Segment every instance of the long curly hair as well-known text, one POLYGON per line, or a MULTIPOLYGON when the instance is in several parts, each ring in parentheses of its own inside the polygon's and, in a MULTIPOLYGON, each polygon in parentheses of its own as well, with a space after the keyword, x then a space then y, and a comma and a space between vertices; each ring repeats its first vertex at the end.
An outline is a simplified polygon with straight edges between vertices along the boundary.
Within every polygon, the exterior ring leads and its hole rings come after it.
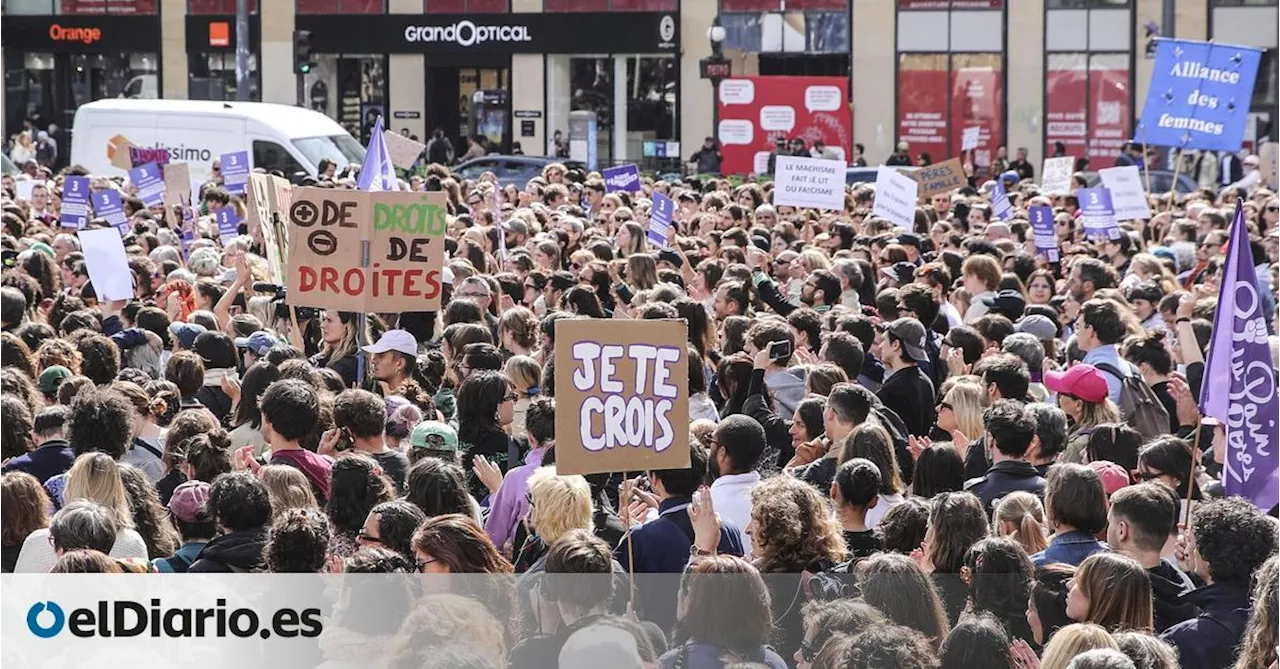
POLYGON ((777 476, 761 483, 751 492, 752 520, 756 528, 752 535, 754 549, 758 556, 755 565, 762 573, 781 572, 798 572, 815 561, 826 560, 838 562, 844 559, 847 553, 842 531, 828 500, 812 486, 790 476, 777 476))
POLYGON ((370 511, 379 504, 389 501, 394 497, 393 486, 383 474, 379 466, 371 457, 353 454, 338 458, 332 467, 331 492, 327 507, 327 513, 335 534, 346 534, 353 535, 361 530, 370 511))
POLYGON ((1244 669, 1268 666, 1277 660, 1277 624, 1280 620, 1280 594, 1277 586, 1280 579, 1280 559, 1273 555, 1254 575, 1256 580, 1253 596, 1253 607, 1246 630, 1243 637, 1236 669, 1244 669))
POLYGON ((126 464, 119 464, 120 476, 132 514, 134 526, 143 539, 147 549, 149 559, 171 556, 180 546, 180 537, 170 522, 165 508, 161 503, 155 487, 141 470, 126 464))

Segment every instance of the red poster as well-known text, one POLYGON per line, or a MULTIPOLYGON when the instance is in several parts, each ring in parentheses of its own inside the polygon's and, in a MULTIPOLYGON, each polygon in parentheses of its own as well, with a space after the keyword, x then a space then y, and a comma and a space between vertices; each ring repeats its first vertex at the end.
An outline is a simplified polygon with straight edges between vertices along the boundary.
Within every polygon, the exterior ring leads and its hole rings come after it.
POLYGON ((1087 80, 1085 64, 1082 58, 1078 65, 1064 69, 1052 69, 1046 72, 1045 115, 1045 156, 1052 156, 1055 141, 1066 145, 1066 155, 1081 157, 1086 154, 1087 105, 1087 80))
POLYGON ((948 92, 948 71, 942 70, 904 69, 899 74, 898 109, 898 141, 909 142, 912 160, 921 152, 928 152, 935 162, 941 162, 951 157, 948 148, 947 128, 948 92))
MULTIPOLYGON (((951 154, 960 154, 964 128, 979 127, 979 140, 973 155, 975 166, 986 167, 990 165, 998 147, 1003 141, 1002 117, 1003 103, 1001 71, 991 67, 967 67, 955 69, 952 74, 952 92, 950 125, 951 145, 951 154)), ((933 160, 939 162, 949 156, 932 154, 933 160)), ((913 153, 919 152, 913 146, 913 153)))
POLYGON ((1130 137, 1130 113, 1129 72, 1127 68, 1119 69, 1091 67, 1089 74, 1090 98, 1090 130, 1088 140, 1088 151, 1093 169, 1113 166, 1122 146, 1130 137))
POLYGON ((809 148, 818 140, 847 157, 852 149, 852 116, 848 101, 848 79, 843 77, 810 77, 766 76, 727 79, 721 82, 717 95, 719 121, 717 135, 722 145, 723 156, 722 171, 727 174, 764 173, 767 169, 768 156, 778 139, 803 138, 809 148))

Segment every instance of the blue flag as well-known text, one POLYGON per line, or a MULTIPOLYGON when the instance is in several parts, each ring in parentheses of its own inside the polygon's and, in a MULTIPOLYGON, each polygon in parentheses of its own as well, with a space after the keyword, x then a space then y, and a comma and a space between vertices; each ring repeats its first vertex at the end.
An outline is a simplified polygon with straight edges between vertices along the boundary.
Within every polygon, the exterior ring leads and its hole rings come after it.
POLYGON ((1037 254, 1044 254, 1051 263, 1059 262, 1059 246, 1054 225, 1054 216, 1051 206, 1031 206, 1029 211, 1037 254))
POLYGON ((1241 147, 1261 54, 1260 50, 1248 47, 1186 40, 1159 39, 1152 78, 1133 141, 1144 144, 1195 149, 1236 152, 1241 147))
POLYGON ((380 115, 375 123, 364 161, 359 172, 357 186, 359 190, 372 192, 385 191, 395 191, 399 190, 397 177, 384 139, 382 119, 380 115))
POLYGON ((1226 426, 1227 447, 1222 477, 1225 494, 1245 497, 1265 511, 1275 506, 1280 493, 1277 446, 1280 435, 1280 407, 1276 400, 1277 389, 1267 332, 1242 205, 1238 203, 1230 235, 1199 403, 1201 414, 1216 419, 1226 426))

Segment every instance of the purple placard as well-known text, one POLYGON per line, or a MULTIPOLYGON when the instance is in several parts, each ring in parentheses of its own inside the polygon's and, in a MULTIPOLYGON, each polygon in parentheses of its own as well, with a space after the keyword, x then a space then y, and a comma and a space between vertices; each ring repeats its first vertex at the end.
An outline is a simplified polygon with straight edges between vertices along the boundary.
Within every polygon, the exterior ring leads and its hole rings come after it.
POLYGON ((635 192, 640 191, 640 176, 638 167, 635 163, 602 170, 606 185, 606 192, 626 191, 635 192))
POLYGON ((230 193, 244 195, 247 191, 247 186, 251 165, 248 151, 235 152, 222 154, 220 158, 220 168, 223 179, 224 188, 230 193))
POLYGON ((994 212, 1002 221, 1008 221, 1012 215, 1012 207, 1007 194, 1002 178, 997 178, 993 191, 992 204, 994 212))
POLYGON ((1101 238, 1116 239, 1120 237, 1120 232, 1113 207, 1110 190, 1103 187, 1077 189, 1077 195, 1086 236, 1090 238, 1101 238))
POLYGON ((61 200, 60 218, 62 226, 78 230, 86 228, 90 213, 90 178, 81 176, 70 176, 65 178, 61 200))
POLYGON ((660 248, 667 248, 672 227, 671 221, 675 210, 675 202, 663 194, 655 192, 653 198, 649 219, 647 237, 650 243, 660 248))
POLYGON ((128 233, 128 218, 124 210, 122 201, 118 192, 109 189, 97 191, 91 194, 91 200, 95 216, 103 219, 118 230, 122 236, 128 233))
POLYGON ((1048 206, 1039 205, 1030 207, 1029 211, 1037 253, 1045 255, 1052 264, 1060 261, 1058 242, 1054 227, 1054 219, 1052 208, 1048 206))
POLYGON ((163 169, 159 163, 146 163, 128 171, 129 178, 138 190, 138 196, 147 207, 162 206, 165 189, 163 174, 163 169))
POLYGON ((238 231, 238 226, 241 220, 233 206, 227 206, 217 210, 214 215, 218 228, 221 241, 225 244, 240 233, 238 231))

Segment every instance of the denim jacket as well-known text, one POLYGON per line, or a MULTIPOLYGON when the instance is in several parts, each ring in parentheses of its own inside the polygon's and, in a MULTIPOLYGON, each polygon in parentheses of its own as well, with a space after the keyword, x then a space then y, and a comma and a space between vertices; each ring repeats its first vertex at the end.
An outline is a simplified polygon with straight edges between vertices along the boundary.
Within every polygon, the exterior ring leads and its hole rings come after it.
POLYGON ((1041 567, 1047 564, 1062 563, 1078 566, 1088 557, 1092 554, 1108 550, 1107 544, 1097 540, 1095 536, 1087 532, 1076 530, 1062 534, 1054 535, 1046 549, 1031 556, 1032 560, 1036 567, 1041 567))

